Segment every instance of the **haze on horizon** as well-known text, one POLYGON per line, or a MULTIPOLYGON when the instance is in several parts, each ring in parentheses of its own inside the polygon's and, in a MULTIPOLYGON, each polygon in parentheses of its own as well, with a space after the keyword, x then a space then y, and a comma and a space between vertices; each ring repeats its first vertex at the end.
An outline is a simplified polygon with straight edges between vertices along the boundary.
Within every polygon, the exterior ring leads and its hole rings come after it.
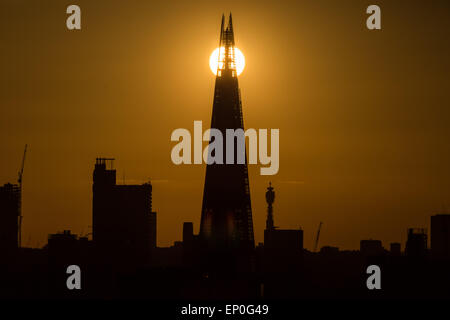
POLYGON ((195 233, 199 227, 205 169, 205 165, 175 166, 170 160, 170 133, 177 128, 192 129, 194 119, 209 125, 212 109, 214 78, 208 65, 210 53, 218 46, 221 14, 232 11, 237 45, 245 55, 246 67, 240 78, 245 128, 280 128, 280 170, 276 176, 259 176, 259 166, 249 166, 254 226, 256 242, 262 242, 266 216, 265 190, 271 180, 276 192, 274 208, 275 225, 284 228, 303 228, 305 247, 311 250, 319 221, 324 222, 319 245, 333 245, 345 249, 357 249, 361 239, 380 239, 387 248, 390 242, 405 242, 407 227, 428 227, 430 215, 450 206, 450 110, 448 101, 450 65, 450 39, 449 3, 445 1, 376 1, 382 11, 382 31, 368 31, 365 26, 366 1, 229 1, 225 2, 197 1, 75 1, 82 9, 82 31, 68 31, 65 26, 67 2, 48 0, 38 2, 5 0, 0 3, 1 60, 0 99, 0 184, 16 181, 24 144, 30 145, 24 174, 23 215, 23 246, 43 246, 49 234, 69 228, 75 233, 88 233, 91 225, 92 173, 96 156, 115 157, 119 182, 141 183, 151 179, 153 186, 153 209, 158 212, 158 245, 167 246, 181 239, 183 221, 193 221, 195 233))

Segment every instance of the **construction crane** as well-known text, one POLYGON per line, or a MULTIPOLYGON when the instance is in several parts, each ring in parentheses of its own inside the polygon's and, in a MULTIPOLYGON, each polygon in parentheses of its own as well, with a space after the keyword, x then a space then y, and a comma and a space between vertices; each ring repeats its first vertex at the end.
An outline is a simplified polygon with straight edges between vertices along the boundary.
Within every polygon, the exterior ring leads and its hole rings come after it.
POLYGON ((18 175, 18 183, 20 192, 19 199, 19 211, 18 232, 18 244, 19 248, 21 247, 22 229, 22 218, 23 220, 22 211, 22 181, 24 169, 26 155, 27 149, 27 145, 26 143, 24 150, 21 167, 19 172, 18 175))
POLYGON ((323 223, 321 222, 320 222, 317 233, 315 242, 314 251, 315 252, 317 252, 317 250, 319 239, 321 228, 323 223))

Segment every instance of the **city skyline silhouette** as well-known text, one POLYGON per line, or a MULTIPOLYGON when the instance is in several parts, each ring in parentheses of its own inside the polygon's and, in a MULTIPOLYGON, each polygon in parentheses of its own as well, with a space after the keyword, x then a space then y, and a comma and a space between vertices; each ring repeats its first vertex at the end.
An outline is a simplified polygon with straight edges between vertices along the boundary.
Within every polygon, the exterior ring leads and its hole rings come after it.
POLYGON ((78 234, 89 232, 91 160, 101 155, 118 158, 118 181, 129 180, 131 184, 144 182, 151 178, 156 187, 154 207, 160 213, 178 212, 177 216, 161 213, 159 246, 168 246, 182 235, 172 227, 173 219, 196 222, 202 203, 204 165, 180 168, 170 163, 170 133, 176 128, 190 128, 194 119, 210 123, 214 81, 208 65, 209 55, 218 44, 219 25, 216 20, 224 12, 233 11, 236 23, 236 40, 246 57, 247 67, 239 77, 247 128, 280 128, 280 169, 276 177, 267 179, 256 174, 258 166, 249 166, 256 243, 263 240, 265 206, 259 200, 269 180, 276 184, 280 197, 277 209, 281 226, 288 228, 304 227, 306 248, 313 248, 316 228, 321 220, 327 228, 322 235, 325 242, 345 249, 357 249, 362 237, 381 238, 388 242, 403 242, 407 235, 404 225, 429 227, 429 215, 450 207, 448 196, 450 174, 447 165, 450 158, 446 140, 448 111, 442 97, 447 90, 448 57, 446 18, 439 18, 446 12, 447 2, 438 1, 422 10, 422 2, 411 1, 404 5, 387 3, 383 18, 387 26, 377 33, 366 30, 364 5, 326 3, 324 7, 309 3, 262 4, 254 14, 248 2, 234 3, 223 9, 219 4, 204 7, 196 1, 188 6, 176 1, 172 6, 184 9, 183 14, 161 3, 152 6, 138 0, 134 6, 111 4, 104 11, 101 4, 85 4, 84 28, 77 33, 67 31, 64 22, 65 6, 53 4, 17 4, 4 7, 2 20, 5 43, 2 85, 1 134, 0 182, 15 181, 25 143, 31 145, 24 187, 23 241, 26 246, 38 247, 46 243, 47 234, 70 228, 78 234), (185 34, 190 34, 189 50, 183 46, 185 34), (427 21, 427 29, 420 28, 415 21, 427 21), (131 15, 139 28, 121 16, 131 15), (174 192, 181 197, 177 203, 170 200, 174 192), (149 43, 152 36, 159 45, 155 48, 149 43), (411 30, 412 37, 404 37, 405 30, 411 30), (186 54, 186 63, 176 57, 186 54))
POLYGON ((445 270, 450 264, 450 216, 444 208, 449 204, 450 176, 448 139, 450 135, 445 95, 449 68, 448 19, 430 19, 448 9, 448 3, 439 1, 423 10, 414 0, 405 12, 401 4, 384 4, 382 30, 370 31, 365 26, 365 7, 332 4, 324 8, 310 3, 261 4, 256 13, 248 2, 230 4, 234 15, 226 13, 218 32, 218 5, 212 5, 204 13, 200 2, 187 6, 177 1, 172 4, 137 2, 132 6, 114 3, 104 11, 99 4, 82 4, 84 28, 75 32, 59 27, 56 17, 63 5, 44 4, 43 20, 30 14, 36 4, 3 5, 13 18, 2 19, 16 27, 5 35, 3 98, 0 119, 1 150, 0 165, 0 233, 2 298, 143 298, 188 299, 376 298, 382 295, 366 286, 368 266, 379 266, 383 274, 383 297, 394 298, 450 297, 446 289, 450 279, 445 270), (275 128, 280 132, 280 168, 275 176, 259 175, 260 165, 241 164, 205 164, 178 166, 171 161, 171 132, 178 128, 189 128, 197 119, 224 133, 226 129, 275 128), (79 266, 84 273, 81 291, 66 291, 67 266, 72 264, 79 266), (214 81, 208 64, 209 54, 218 47, 225 50, 214 81), (234 52, 238 45, 247 60, 245 70, 238 77, 234 52), (427 29, 415 28, 413 37, 403 36, 419 17, 427 21, 427 29))

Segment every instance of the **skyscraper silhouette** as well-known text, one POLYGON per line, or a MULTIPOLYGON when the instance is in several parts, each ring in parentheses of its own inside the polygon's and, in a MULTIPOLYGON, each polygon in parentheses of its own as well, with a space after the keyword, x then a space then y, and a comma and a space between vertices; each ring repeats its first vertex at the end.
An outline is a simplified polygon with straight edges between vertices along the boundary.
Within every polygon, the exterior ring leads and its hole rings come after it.
POLYGON ((445 258, 450 258, 450 214, 437 214, 432 216, 431 217, 431 252, 434 257, 445 258))
POLYGON ((20 214, 20 204, 21 190, 18 185, 9 183, 2 186, 0 186, 0 250, 3 252, 10 252, 18 248, 18 221, 20 214))
POLYGON ((116 185, 116 170, 113 169, 113 163, 114 159, 98 158, 97 157, 93 177, 93 242, 102 253, 120 255, 122 252, 139 257, 146 257, 149 253, 150 249, 156 245, 156 213, 152 212, 152 186, 149 182, 141 185, 116 185), (112 165, 108 170, 107 166, 107 161, 112 165))
MULTIPOLYGON (((201 218, 200 237, 207 243, 208 247, 215 249, 254 249, 254 238, 247 163, 246 154, 244 164, 236 164, 238 148, 234 145, 234 164, 207 164, 201 218)), ((241 100, 236 68, 235 45, 234 34, 231 14, 230 14, 228 26, 224 27, 224 16, 222 20, 219 46, 220 50, 218 68, 215 83, 211 128, 219 129, 223 136, 226 137, 226 129, 244 129, 241 100)), ((224 150, 223 159, 226 159, 226 150, 224 150)))

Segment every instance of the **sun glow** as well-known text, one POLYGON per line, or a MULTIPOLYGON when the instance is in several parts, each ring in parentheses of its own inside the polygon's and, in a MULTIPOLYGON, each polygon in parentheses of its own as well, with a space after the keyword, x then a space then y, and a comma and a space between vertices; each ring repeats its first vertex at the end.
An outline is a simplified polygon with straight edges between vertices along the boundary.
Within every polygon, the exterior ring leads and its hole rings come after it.
MULTIPOLYGON (((216 48, 212 53, 210 57, 209 62, 210 68, 213 73, 213 74, 217 75, 217 73, 218 67, 223 68, 223 63, 225 51, 225 47, 222 47, 220 51, 221 58, 220 61, 221 61, 219 66, 219 48, 216 48)), ((242 52, 236 47, 235 46, 235 51, 236 69, 237 75, 241 74, 245 66, 245 58, 242 52)))

